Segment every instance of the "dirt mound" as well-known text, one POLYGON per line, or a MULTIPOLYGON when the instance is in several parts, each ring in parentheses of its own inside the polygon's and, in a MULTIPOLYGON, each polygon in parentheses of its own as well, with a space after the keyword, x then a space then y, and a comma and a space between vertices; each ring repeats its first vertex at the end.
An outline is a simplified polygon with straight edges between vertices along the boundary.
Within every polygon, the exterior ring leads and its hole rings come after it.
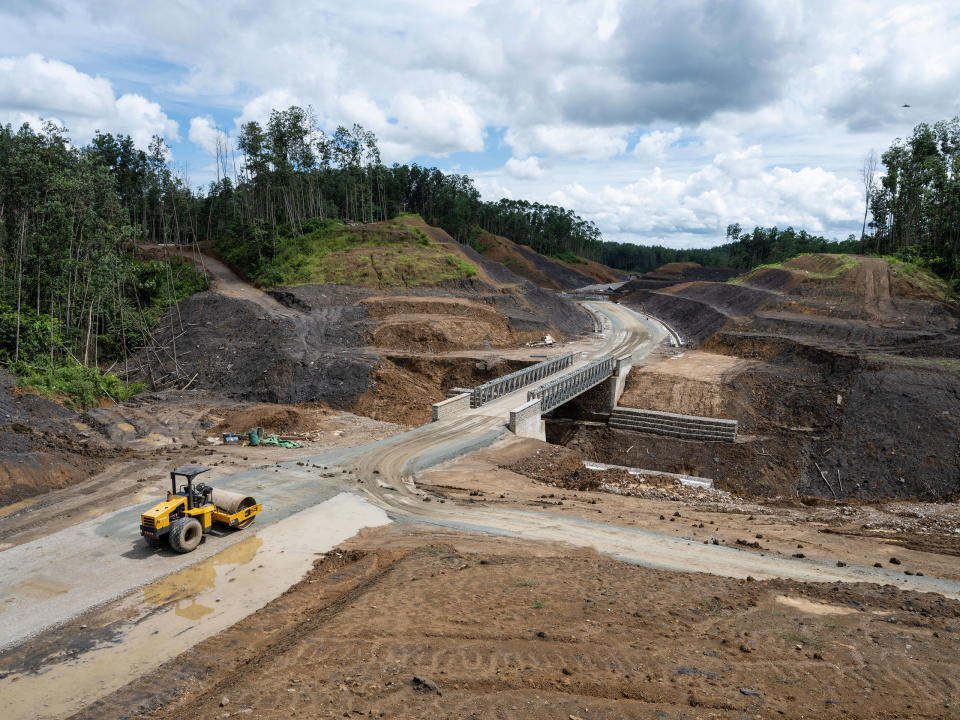
POLYGON ((263 427, 266 434, 312 433, 322 428, 333 412, 322 403, 306 403, 298 406, 263 404, 241 408, 215 408, 208 413, 208 418, 216 418, 217 422, 210 431, 214 436, 227 431, 242 432, 253 427, 263 427))
POLYGON ((367 345, 371 329, 363 308, 343 304, 336 294, 320 294, 313 300, 326 299, 326 304, 310 312, 292 317, 273 317, 256 303, 207 291, 192 296, 166 313, 154 335, 156 347, 140 352, 133 360, 134 378, 147 380, 152 387, 182 387, 186 385, 219 391, 229 397, 262 402, 289 403, 324 401, 336 407, 347 407, 366 389, 375 359, 357 352, 355 348, 367 345))
POLYGON ((637 408, 707 417, 723 417, 726 410, 723 395, 726 383, 735 382, 735 377, 750 365, 750 361, 727 355, 720 355, 697 351, 693 352, 687 351, 679 356, 647 366, 635 366, 628 376, 622 396, 618 402, 618 406, 637 408))
POLYGON ((701 267, 698 263, 690 262, 675 262, 665 264, 656 269, 654 273, 659 275, 674 276, 680 278, 684 277, 686 271, 695 268, 701 267))
POLYGON ((543 337, 540 328, 532 331, 513 330, 510 326, 510 318, 482 301, 453 297, 391 297, 366 298, 363 302, 369 315, 377 319, 377 324, 373 332, 373 345, 384 349, 437 352, 452 350, 506 347, 543 337))
POLYGON ((798 273, 779 268, 763 268, 744 277, 743 284, 758 289, 779 292, 787 292, 803 282, 803 277, 798 273))
POLYGON ((783 263, 784 267, 800 272, 820 275, 835 276, 848 267, 849 263, 845 261, 846 256, 818 253, 804 255, 791 259, 783 263))
POLYGON ((502 359, 485 361, 468 358, 429 358, 392 355, 381 359, 372 373, 370 388, 357 399, 352 411, 377 420, 405 425, 421 425, 431 420, 431 405, 446 398, 447 392, 453 387, 471 387, 528 366, 531 362, 502 359))

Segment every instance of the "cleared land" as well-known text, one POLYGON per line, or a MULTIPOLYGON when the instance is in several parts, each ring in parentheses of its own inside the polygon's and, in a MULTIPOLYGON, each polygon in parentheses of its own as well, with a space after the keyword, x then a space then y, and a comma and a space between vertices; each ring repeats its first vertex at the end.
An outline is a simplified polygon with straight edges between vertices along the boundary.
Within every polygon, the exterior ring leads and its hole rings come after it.
MULTIPOLYGON (((667 267, 624 288, 623 302, 663 315, 702 348, 662 351, 632 373, 622 402, 738 418, 743 436, 737 444, 689 443, 619 431, 571 418, 552 423, 550 436, 567 447, 501 436, 503 405, 414 431, 340 410, 416 425, 450 387, 476 384, 563 348, 518 351, 515 344, 550 329, 572 338, 585 323, 566 304, 465 248, 465 256, 492 280, 388 291, 320 285, 282 288, 265 295, 214 266, 214 289, 182 304, 176 316, 177 362, 190 388, 155 392, 81 415, 11 389, 0 396, 13 420, 5 432, 33 443, 6 462, 53 457, 64 474, 48 476, 59 492, 46 493, 43 471, 6 495, 22 501, 0 508, 0 559, 24 556, 21 569, 43 562, 42 549, 64 547, 51 566, 90 545, 96 551, 74 562, 75 585, 104 573, 103 587, 117 581, 109 557, 148 583, 10 647, 0 656, 0 685, 13 717, 227 717, 360 716, 407 717, 953 717, 956 710, 960 527, 955 505, 908 500, 871 502, 796 482, 825 457, 869 468, 845 436, 902 419, 907 407, 953 412, 956 310, 907 269, 816 257, 730 283, 701 267, 667 267), (270 507, 248 535, 214 537, 191 558, 146 549, 135 533, 137 509, 162 494, 170 466, 191 462, 213 465, 215 480, 262 494, 270 507), (303 450, 210 446, 208 437, 256 425, 306 444, 303 450), (585 470, 584 459, 706 476, 738 494, 680 487, 669 477, 585 470), (335 520, 377 525, 331 550, 335 520), (898 402, 870 382, 893 366, 898 402), (924 379, 927 397, 903 373, 924 379), (857 382, 879 395, 856 395, 857 382)), ((31 624, 75 591, 54 578, 13 570, 11 598, 32 597, 31 624)), ((591 352, 649 350, 652 343, 624 308, 609 307, 606 339, 579 346, 591 352)), ((904 440, 946 463, 929 431, 904 440)), ((910 466, 910 492, 924 485, 927 469, 910 466)), ((444 242, 442 231, 425 227, 428 242, 444 242)), ((28 606, 3 604, 8 620, 28 606)), ((933 488, 942 498, 952 475, 933 488)))

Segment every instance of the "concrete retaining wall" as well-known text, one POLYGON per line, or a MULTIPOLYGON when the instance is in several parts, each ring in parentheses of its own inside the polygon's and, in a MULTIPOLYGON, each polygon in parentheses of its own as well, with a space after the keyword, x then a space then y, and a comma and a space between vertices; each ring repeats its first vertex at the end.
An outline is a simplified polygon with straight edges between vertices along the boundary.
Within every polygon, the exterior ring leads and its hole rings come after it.
POLYGON ((712 441, 735 442, 739 423, 735 420, 683 415, 672 413, 630 408, 615 407, 608 424, 615 428, 695 440, 712 441))
POLYGON ((508 429, 519 437, 528 437, 545 440, 545 433, 541 413, 541 403, 539 399, 533 399, 510 411, 508 429))
POLYGON ((432 421, 438 421, 458 414, 469 410, 471 406, 470 403, 471 393, 461 393, 438 403, 432 404, 432 421))

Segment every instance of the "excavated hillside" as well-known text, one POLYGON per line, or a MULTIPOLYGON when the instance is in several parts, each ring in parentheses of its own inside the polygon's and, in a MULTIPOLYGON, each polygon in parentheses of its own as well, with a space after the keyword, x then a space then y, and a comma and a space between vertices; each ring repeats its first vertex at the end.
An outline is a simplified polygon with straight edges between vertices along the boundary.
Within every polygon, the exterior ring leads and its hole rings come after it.
POLYGON ((219 392, 231 398, 262 402, 292 403, 322 401, 336 408, 370 411, 375 418, 401 422, 419 422, 431 403, 443 398, 446 388, 390 361, 390 355, 412 351, 433 354, 449 351, 488 350, 541 340, 547 333, 562 341, 592 330, 592 320, 577 305, 514 274, 506 266, 486 258, 412 215, 389 222, 337 228, 336 245, 318 260, 305 259, 304 277, 336 275, 356 279, 356 285, 303 283, 262 292, 241 281, 218 259, 205 255, 204 263, 213 276, 213 289, 190 297, 163 317, 152 345, 134 357, 132 377, 147 380, 152 387, 199 388, 219 392), (427 388, 413 405, 382 402, 397 384, 427 388), (404 280, 430 276, 428 284, 408 285, 404 280))
POLYGON ((484 257, 507 266, 513 273, 529 280, 540 287, 552 290, 568 291, 598 283, 610 283, 626 280, 627 274, 579 256, 574 263, 542 255, 529 247, 515 243, 508 238, 480 232, 474 242, 484 257))
POLYGON ((103 458, 112 454, 97 445, 92 445, 78 414, 52 401, 32 394, 22 392, 15 386, 16 378, 0 369, 0 499, 0 505, 14 502, 38 493, 68 486, 100 470, 104 465, 103 458))
POLYGON ((596 460, 615 456, 617 463, 710 477, 737 491, 766 495, 879 498, 893 496, 948 498, 960 493, 960 447, 956 433, 960 416, 960 306, 949 300, 944 287, 928 274, 880 259, 850 256, 812 255, 752 272, 730 282, 679 282, 654 290, 624 286, 619 301, 667 320, 687 342, 688 347, 659 363, 633 370, 621 404, 655 410, 738 419, 741 439, 736 444, 710 443, 644 436, 598 427, 555 427, 552 440, 574 445, 596 460))

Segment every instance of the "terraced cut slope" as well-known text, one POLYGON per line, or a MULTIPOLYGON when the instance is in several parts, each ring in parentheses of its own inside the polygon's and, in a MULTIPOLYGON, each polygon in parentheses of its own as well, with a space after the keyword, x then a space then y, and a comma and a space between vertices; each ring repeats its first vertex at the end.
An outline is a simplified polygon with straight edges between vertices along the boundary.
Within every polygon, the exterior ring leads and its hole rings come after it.
MULTIPOLYGON (((741 442, 728 448, 652 439, 616 462, 709 476, 737 491, 794 496, 805 494, 831 498, 901 496, 948 498, 960 494, 960 465, 955 430, 960 411, 960 309, 936 278, 909 264, 875 257, 815 254, 756 269, 730 282, 681 281, 649 289, 630 282, 619 296, 623 303, 665 319, 694 347, 712 354, 691 354, 640 370, 623 401, 637 407, 701 415, 708 405, 712 415, 740 420, 741 442), (720 376, 711 371, 716 353, 735 360, 720 376)), ((554 440, 592 444, 596 459, 636 443, 613 432, 581 429, 577 438, 558 428, 554 440)))

